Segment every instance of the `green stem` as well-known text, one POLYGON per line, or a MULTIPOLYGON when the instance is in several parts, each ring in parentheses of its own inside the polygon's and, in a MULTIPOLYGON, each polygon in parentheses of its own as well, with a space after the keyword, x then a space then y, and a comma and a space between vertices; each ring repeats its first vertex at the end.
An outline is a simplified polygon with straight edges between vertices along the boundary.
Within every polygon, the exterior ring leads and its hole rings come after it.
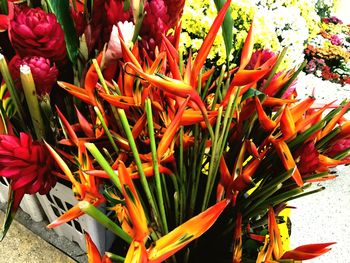
POLYGON ((137 165, 138 171, 140 175, 140 179, 141 183, 146 195, 146 197, 154 213, 157 223, 158 225, 160 221, 159 218, 159 213, 155 202, 152 194, 149 187, 146 176, 144 172, 142 167, 142 163, 140 158, 136 144, 134 139, 132 133, 127 117, 124 110, 122 109, 118 109, 118 112, 125 132, 128 139, 131 150, 133 154, 136 165, 137 165))
POLYGON ((101 124, 105 131, 107 136, 113 147, 113 148, 117 154, 119 151, 119 150, 113 138, 113 137, 108 128, 100 111, 98 107, 96 106, 94 106, 94 110, 97 116, 101 123, 101 124))
POLYGON ((152 112, 151 100, 148 97, 145 101, 145 109, 147 117, 148 128, 149 132, 151 150, 152 154, 153 166, 156 185, 156 190, 158 202, 159 205, 163 228, 165 234, 168 233, 167 219, 166 218, 164 203, 162 192, 159 169, 157 151, 156 147, 156 143, 154 133, 153 117, 152 112))
POLYGON ((218 150, 218 140, 220 135, 221 119, 222 115, 223 107, 221 106, 218 111, 215 133, 214 139, 212 139, 212 148, 211 153, 212 155, 210 161, 209 168, 208 177, 205 190, 203 203, 202 204, 202 211, 203 211, 207 208, 211 194, 212 186, 211 188, 212 182, 213 181, 215 181, 215 175, 217 170, 218 164, 220 158, 218 155, 219 151, 218 150))
POLYGON ((123 263, 125 260, 125 258, 121 256, 114 254, 110 252, 106 252, 105 255, 112 260, 118 263, 123 263))
POLYGON ((92 59, 93 64, 98 76, 102 86, 106 93, 109 94, 108 88, 102 73, 100 68, 96 59, 92 59))
POLYGON ((103 156, 96 146, 92 143, 85 143, 85 146, 90 152, 96 160, 108 175, 113 183, 114 183, 120 192, 122 192, 122 189, 121 184, 119 178, 115 172, 104 157, 103 156))
POLYGON ((13 99, 14 105, 18 114, 20 119, 20 123, 23 125, 25 124, 24 117, 25 116, 24 111, 21 105, 21 104, 16 88, 15 88, 13 80, 9 71, 7 63, 3 55, 0 52, 0 71, 5 82, 6 83, 6 87, 8 90, 12 99, 13 99))
POLYGON ((21 81, 23 88, 24 93, 29 110, 36 136, 36 138, 40 140, 45 138, 45 126, 41 115, 40 108, 37 95, 33 78, 31 72, 30 67, 26 65, 24 65, 20 67, 20 75, 21 81))
POLYGON ((102 212, 88 202, 86 201, 81 201, 77 204, 82 211, 90 216, 100 223, 108 229, 110 230, 129 244, 132 242, 132 238, 120 227, 116 224, 110 219, 102 212))

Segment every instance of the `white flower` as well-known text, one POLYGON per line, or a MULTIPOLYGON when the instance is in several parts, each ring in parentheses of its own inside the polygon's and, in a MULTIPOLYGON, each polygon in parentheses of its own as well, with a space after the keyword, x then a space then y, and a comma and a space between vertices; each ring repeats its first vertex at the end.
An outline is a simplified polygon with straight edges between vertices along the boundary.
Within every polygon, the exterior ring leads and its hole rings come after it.
POLYGON ((134 33, 135 27, 133 23, 131 22, 125 21, 124 23, 120 22, 118 22, 117 26, 113 25, 113 26, 109 42, 108 43, 108 47, 106 53, 106 62, 110 63, 122 57, 122 50, 119 35, 119 29, 120 31, 123 39, 125 43, 128 48, 132 47, 132 38, 134 33))

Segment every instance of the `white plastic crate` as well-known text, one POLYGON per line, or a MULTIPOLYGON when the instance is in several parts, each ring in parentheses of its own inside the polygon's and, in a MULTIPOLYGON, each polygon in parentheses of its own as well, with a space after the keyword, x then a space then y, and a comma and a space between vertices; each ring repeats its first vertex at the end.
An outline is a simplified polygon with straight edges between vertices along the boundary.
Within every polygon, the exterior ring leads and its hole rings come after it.
MULTIPOLYGON (((72 241, 78 243, 82 250, 86 251, 86 246, 84 233, 85 231, 89 233, 93 241, 102 255, 105 251, 110 248, 114 240, 114 235, 103 227, 103 226, 87 215, 85 215, 78 218, 53 229, 59 236, 63 236, 72 241)), ((37 195, 40 203, 49 221, 52 222, 78 202, 75 198, 71 189, 61 183, 57 182, 56 186, 46 195, 37 195)))
MULTIPOLYGON (((25 194, 21 202, 20 207, 23 211, 30 215, 33 221, 38 222, 42 221, 43 219, 43 215, 40 204, 39 203, 35 195, 31 195, 25 194)), ((8 201, 9 182, 6 178, 2 177, 0 177, 0 202, 4 203, 8 201)))

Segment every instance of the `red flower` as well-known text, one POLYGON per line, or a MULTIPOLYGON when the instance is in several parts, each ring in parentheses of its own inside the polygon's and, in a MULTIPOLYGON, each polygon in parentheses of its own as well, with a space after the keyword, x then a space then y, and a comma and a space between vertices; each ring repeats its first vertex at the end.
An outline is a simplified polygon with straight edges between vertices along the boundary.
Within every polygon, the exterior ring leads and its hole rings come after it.
MULTIPOLYGON (((346 138, 337 141, 333 144, 327 152, 327 155, 331 157, 333 157, 342 152, 350 148, 350 138, 346 138)), ((350 156, 347 156, 347 157, 343 159, 350 159, 350 156)))
POLYGON ((317 150, 313 141, 310 141, 304 145, 300 150, 298 155, 300 154, 300 160, 297 165, 299 170, 299 171, 302 175, 311 173, 315 171, 319 166, 319 154, 317 150))
POLYGON ((38 142, 32 142, 32 138, 26 133, 21 133, 19 138, 12 135, 0 135, 0 176, 6 177, 11 180, 12 191, 23 191, 28 194, 32 194, 36 193, 45 194, 49 192, 56 182, 56 178, 51 173, 54 166, 54 161, 44 145, 38 142))
POLYGON ((269 50, 265 49, 259 49, 253 53, 248 64, 245 68, 246 69, 251 70, 255 69, 259 67, 267 61, 272 57, 276 55, 275 53, 269 50))
POLYGON ((104 6, 105 4, 105 10, 106 22, 106 26, 104 30, 104 41, 108 41, 108 39, 112 31, 112 29, 113 25, 117 25, 118 22, 132 21, 132 12, 130 7, 127 11, 124 11, 124 0, 106 0, 104 6))
POLYGON ((156 46, 160 46, 162 39, 162 35, 167 33, 169 29, 170 29, 176 26, 182 14, 185 1, 183 0, 149 0, 145 2, 145 12, 146 14, 143 21, 141 32, 143 39, 143 45, 149 50, 153 51, 156 46))
POLYGON ((56 82, 58 74, 59 73, 55 65, 51 66, 50 60, 45 58, 36 56, 32 57, 26 57, 22 59, 18 56, 15 56, 11 61, 9 65, 10 70, 12 77, 15 82, 17 87, 21 87, 20 82, 20 65, 27 65, 30 67, 33 78, 35 83, 36 89, 38 95, 42 95, 49 94, 53 86, 56 82))
POLYGON ((64 60, 66 56, 66 47, 64 37, 64 33, 54 14, 48 14, 39 8, 26 8, 22 9, 17 9, 14 18, 10 24, 10 39, 15 50, 21 57, 32 56, 38 56, 48 58, 54 62, 60 62, 64 60))

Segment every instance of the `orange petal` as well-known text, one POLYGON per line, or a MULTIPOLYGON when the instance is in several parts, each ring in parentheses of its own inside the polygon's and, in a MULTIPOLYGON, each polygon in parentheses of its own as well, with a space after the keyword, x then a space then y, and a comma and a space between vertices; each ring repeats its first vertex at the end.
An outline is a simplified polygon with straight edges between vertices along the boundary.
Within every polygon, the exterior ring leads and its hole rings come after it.
POLYGON ((348 164, 350 163, 350 160, 337 160, 333 159, 321 154, 319 154, 319 161, 321 166, 328 167, 328 168, 335 167, 339 165, 348 164))
POLYGON ((75 108, 78 119, 80 126, 82 129, 85 135, 89 137, 94 137, 94 133, 92 128, 92 124, 90 124, 77 108, 75 105, 75 108))
POLYGON ((331 250, 332 249, 328 248, 329 246, 334 244, 336 243, 321 243, 319 244, 314 244, 304 245, 291 250, 284 253, 281 259, 306 260, 314 258, 315 258, 331 250))
POLYGON ((263 108, 258 97, 256 95, 255 100, 255 102, 257 110, 259 122, 264 130, 268 132, 271 132, 276 126, 277 125, 275 121, 272 120, 268 117, 263 109, 263 108))
POLYGON ((149 262, 147 259, 147 252, 144 244, 141 242, 135 240, 134 239, 129 247, 124 263, 145 263, 149 262))
POLYGON ((58 165, 64 173, 69 179, 77 191, 78 191, 80 195, 82 191, 80 183, 76 181, 75 177, 74 176, 68 166, 64 161, 50 145, 45 142, 45 144, 51 155, 55 160, 58 165))
POLYGON ((249 62, 251 58, 254 46, 254 19, 253 19, 249 30, 243 46, 242 51, 239 69, 244 69, 249 62))
POLYGON ((135 103, 134 98, 132 97, 116 95, 112 95, 100 92, 99 95, 101 97, 108 102, 113 105, 119 108, 126 109, 127 109, 131 106, 137 106, 135 103))
POLYGON ((281 238, 280 232, 277 224, 273 208, 271 206, 268 213, 268 227, 270 238, 270 244, 271 244, 270 248, 272 247, 273 249, 273 253, 276 259, 282 258, 281 257, 283 252, 283 248, 281 238))
POLYGON ((64 82, 60 81, 57 81, 57 84, 71 94, 76 97, 89 104, 94 105, 94 101, 90 99, 85 89, 81 88, 78 87, 69 83, 64 82))
POLYGON ((206 60, 214 41, 217 34, 224 19, 231 2, 231 0, 227 0, 225 4, 222 7, 215 19, 211 27, 200 48, 193 64, 193 67, 191 73, 191 85, 194 87, 199 74, 206 60))
POLYGON ((349 102, 344 106, 343 106, 342 110, 330 121, 322 131, 321 134, 321 138, 322 138, 328 134, 329 134, 332 129, 334 128, 337 123, 347 111, 348 110, 350 106, 350 102, 349 102))
POLYGON ((47 226, 47 228, 54 228, 68 222, 77 218, 83 215, 84 214, 77 205, 75 205, 62 215, 56 219, 47 226))
POLYGON ((118 171, 118 175, 122 186, 123 193, 130 218, 133 224, 135 234, 134 239, 137 241, 143 242, 143 240, 149 233, 147 224, 147 220, 141 203, 137 192, 135 187, 131 179, 130 175, 122 161, 119 161, 118 171))
POLYGON ((235 226, 234 239, 233 237, 234 242, 233 249, 233 258, 232 262, 235 263, 240 263, 242 258, 242 215, 239 213, 237 216, 235 226))
POLYGON ((189 100, 189 96, 182 104, 178 110, 174 118, 168 127, 167 127, 165 132, 158 146, 157 151, 157 155, 159 159, 161 159, 166 151, 167 151, 169 146, 174 138, 174 137, 180 126, 181 117, 184 112, 186 107, 189 100))
POLYGON ((195 239, 199 237, 209 229, 215 222, 225 208, 229 202, 226 200, 222 200, 222 201, 214 205, 198 215, 192 218, 186 222, 176 228, 166 235, 155 241, 155 245, 151 246, 148 252, 148 258, 150 263, 162 262, 174 254, 195 239))
POLYGON ((206 113, 206 108, 201 98, 198 94, 195 89, 191 86, 181 81, 169 78, 165 76, 155 75, 151 75, 144 72, 137 68, 132 64, 126 62, 126 66, 128 66, 138 73, 142 77, 150 83, 155 86, 167 92, 179 97, 186 98, 189 96, 196 104, 202 112, 206 113))
POLYGON ((299 170, 298 170, 293 157, 287 144, 283 141, 272 141, 273 144, 278 154, 278 155, 282 162, 286 170, 294 169, 292 176, 298 186, 303 186, 303 181, 301 176, 299 170))
POLYGON ((295 124, 292 116, 288 106, 286 106, 283 111, 280 122, 280 126, 283 137, 284 140, 288 140, 291 137, 296 133, 295 124))
POLYGON ((63 125, 68 136, 71 140, 76 146, 79 144, 79 140, 73 129, 66 118, 64 116, 61 112, 57 106, 56 105, 56 110, 61 121, 63 125))
POLYGON ((316 99, 314 97, 310 97, 310 96, 305 99, 290 109, 292 115, 295 122, 302 118, 305 113, 312 105, 316 99))
POLYGON ((88 263, 102 263, 101 256, 96 246, 92 240, 89 234, 87 233, 85 233, 86 245, 86 250, 88 259, 88 263))

